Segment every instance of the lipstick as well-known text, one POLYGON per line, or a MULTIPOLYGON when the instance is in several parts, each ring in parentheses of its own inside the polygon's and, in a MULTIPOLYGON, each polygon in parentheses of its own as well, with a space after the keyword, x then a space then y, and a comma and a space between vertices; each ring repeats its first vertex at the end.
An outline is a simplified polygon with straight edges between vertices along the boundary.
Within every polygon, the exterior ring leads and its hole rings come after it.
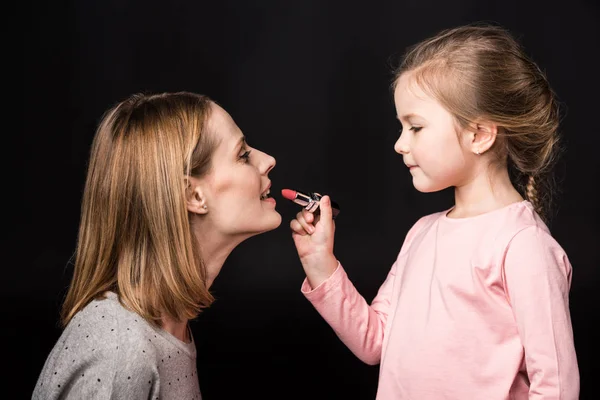
MULTIPOLYGON (((319 214, 319 201, 323 196, 320 194, 311 192, 305 193, 299 191, 288 189, 282 189, 282 196, 287 199, 292 201, 297 204, 303 206, 307 211, 319 214)), ((335 201, 331 200, 332 212, 332 218, 335 219, 340 211, 340 207, 335 201)))

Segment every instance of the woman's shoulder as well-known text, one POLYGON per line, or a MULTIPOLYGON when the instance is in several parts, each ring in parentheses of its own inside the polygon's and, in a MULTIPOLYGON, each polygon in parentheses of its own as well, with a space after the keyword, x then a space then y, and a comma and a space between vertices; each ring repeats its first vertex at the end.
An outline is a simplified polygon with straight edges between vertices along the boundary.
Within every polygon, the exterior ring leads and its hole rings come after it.
POLYGON ((102 328, 109 327, 115 328, 115 325, 120 325, 138 318, 137 314, 125 308, 120 302, 116 293, 112 292, 107 292, 101 297, 93 300, 78 313, 73 318, 69 323, 69 327, 74 328, 76 324, 78 328, 82 327, 90 329, 98 329, 100 333, 106 331, 102 328))
POLYGON ((81 347, 87 348, 89 352, 100 352, 107 356, 111 354, 118 357, 117 353, 130 352, 141 345, 142 339, 149 339, 153 331, 149 323, 136 313, 124 307, 120 302, 117 295, 112 292, 106 292, 102 298, 95 299, 74 316, 65 329, 62 340, 76 342, 81 347))
POLYGON ((147 324, 143 319, 125 308, 120 304, 115 294, 111 294, 91 302, 72 318, 49 355, 37 383, 36 392, 42 397, 47 398, 52 392, 58 398, 68 383, 73 393, 88 393, 91 389, 94 393, 101 388, 110 388, 117 384, 118 374, 127 365, 129 369, 134 368, 136 374, 146 376, 152 374, 156 360, 152 347, 144 343, 143 339, 148 340, 143 327, 147 324))

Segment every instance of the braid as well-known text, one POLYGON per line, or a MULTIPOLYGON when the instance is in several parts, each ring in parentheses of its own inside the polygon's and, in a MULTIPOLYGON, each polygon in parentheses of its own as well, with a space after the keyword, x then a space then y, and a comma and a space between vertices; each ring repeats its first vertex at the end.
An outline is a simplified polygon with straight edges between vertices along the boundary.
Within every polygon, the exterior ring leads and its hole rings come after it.
POLYGON ((541 215, 544 215, 542 206, 539 198, 538 197, 537 183, 534 176, 529 176, 528 179, 525 192, 527 200, 531 202, 536 212, 541 215))

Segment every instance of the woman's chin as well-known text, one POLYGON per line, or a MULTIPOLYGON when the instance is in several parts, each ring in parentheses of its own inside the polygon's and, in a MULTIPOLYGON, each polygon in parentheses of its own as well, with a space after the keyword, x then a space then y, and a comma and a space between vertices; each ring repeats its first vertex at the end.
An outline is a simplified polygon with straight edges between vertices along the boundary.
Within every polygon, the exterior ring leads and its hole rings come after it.
POLYGON ((281 225, 282 221, 282 217, 277 210, 273 210, 272 215, 269 215, 269 221, 267 229, 264 231, 269 231, 273 230, 277 228, 281 225))
POLYGON ((276 210, 272 210, 264 218, 261 222, 259 227, 249 236, 253 236, 268 232, 277 229, 281 225, 282 221, 282 217, 276 210))

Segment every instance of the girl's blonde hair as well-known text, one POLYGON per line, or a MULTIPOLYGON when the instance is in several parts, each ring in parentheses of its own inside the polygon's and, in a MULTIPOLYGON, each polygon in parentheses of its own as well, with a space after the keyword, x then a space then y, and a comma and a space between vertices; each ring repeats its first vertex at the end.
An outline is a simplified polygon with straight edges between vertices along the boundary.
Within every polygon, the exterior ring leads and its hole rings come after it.
POLYGON ((558 132, 559 122, 559 105, 544 73, 525 53, 522 47, 507 30, 501 27, 487 24, 472 24, 444 31, 408 49, 395 75, 394 85, 402 74, 410 72, 419 86, 443 105, 454 117, 459 126, 464 129, 478 120, 487 120, 498 124, 498 137, 492 149, 498 156, 498 161, 507 164, 515 185, 543 218, 547 218, 550 210, 553 181, 550 173, 560 149, 558 132))
POLYGON ((149 95, 136 94, 121 102, 106 112, 97 130, 93 141, 83 196, 74 272, 62 309, 61 322, 65 327, 75 314, 106 291, 116 291, 122 303, 154 325, 160 325, 161 317, 167 315, 176 320, 193 319, 214 300, 207 287, 207 275, 195 237, 191 229, 186 203, 186 176, 202 177, 211 169, 211 159, 215 146, 214 139, 206 127, 211 108, 211 100, 205 96, 184 92, 149 95))

